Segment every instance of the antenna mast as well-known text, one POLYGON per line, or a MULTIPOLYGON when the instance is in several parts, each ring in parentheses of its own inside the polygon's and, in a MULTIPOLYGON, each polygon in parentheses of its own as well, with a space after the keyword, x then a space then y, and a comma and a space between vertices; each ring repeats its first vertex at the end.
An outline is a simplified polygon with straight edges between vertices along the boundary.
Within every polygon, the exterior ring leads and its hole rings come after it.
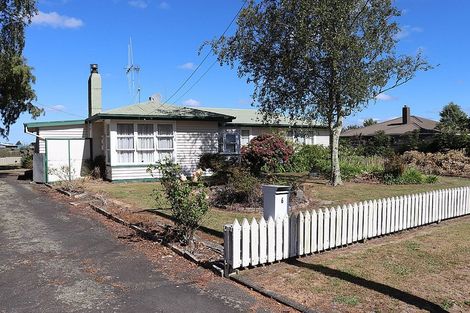
POLYGON ((140 70, 140 66, 134 64, 133 55, 132 38, 130 37, 128 48, 128 63, 125 69, 128 82, 129 93, 130 93, 133 101, 135 102, 136 98, 138 99, 138 103, 140 103, 140 98, 141 92, 139 76, 140 70), (136 87, 137 84, 137 89, 136 87))

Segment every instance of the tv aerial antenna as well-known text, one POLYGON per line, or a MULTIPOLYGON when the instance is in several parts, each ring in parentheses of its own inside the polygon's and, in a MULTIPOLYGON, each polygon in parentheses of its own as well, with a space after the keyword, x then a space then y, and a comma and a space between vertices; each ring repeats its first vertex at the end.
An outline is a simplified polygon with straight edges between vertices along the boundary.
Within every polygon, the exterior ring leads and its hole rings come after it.
POLYGON ((139 104, 140 102, 141 94, 141 90, 139 77, 140 69, 141 69, 139 65, 134 64, 132 40, 130 37, 128 47, 128 63, 125 69, 126 75, 128 80, 128 84, 129 92, 134 103, 137 99, 139 104))

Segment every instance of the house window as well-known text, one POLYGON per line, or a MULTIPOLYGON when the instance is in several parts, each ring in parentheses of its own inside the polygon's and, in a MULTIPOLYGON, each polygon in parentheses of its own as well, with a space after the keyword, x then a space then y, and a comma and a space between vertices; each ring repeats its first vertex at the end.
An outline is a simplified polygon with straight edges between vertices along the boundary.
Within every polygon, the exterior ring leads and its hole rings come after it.
POLYGON ((236 133, 226 133, 224 137, 224 153, 230 154, 234 154, 238 153, 238 134, 236 133))
POLYGON ((134 124, 117 124, 117 153, 118 163, 134 163, 134 124))
POLYGON ((243 146, 248 144, 250 140, 250 130, 248 129, 242 129, 241 132, 241 145, 243 146))
POLYGON ((158 160, 173 159, 174 147, 174 141, 173 124, 157 124, 157 146, 158 160))
POLYGON ((137 162, 149 164, 154 162, 154 154, 155 150, 154 143, 154 131, 153 124, 137 124, 137 162))

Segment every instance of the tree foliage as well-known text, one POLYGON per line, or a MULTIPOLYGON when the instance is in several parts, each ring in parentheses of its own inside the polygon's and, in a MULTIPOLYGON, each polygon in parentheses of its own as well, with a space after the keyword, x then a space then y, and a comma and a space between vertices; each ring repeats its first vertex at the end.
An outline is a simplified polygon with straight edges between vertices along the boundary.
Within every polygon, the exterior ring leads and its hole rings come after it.
POLYGON ((378 123, 377 122, 377 121, 372 118, 370 118, 365 120, 364 119, 363 126, 365 127, 370 126, 378 123))
POLYGON ((220 38, 210 42, 213 50, 222 64, 237 66, 239 76, 243 76, 254 85, 253 99, 258 103, 259 109, 266 120, 275 120, 281 115, 287 115, 291 120, 316 121, 324 122, 329 127, 332 168, 332 185, 341 184, 338 150, 339 140, 344 118, 362 109, 379 94, 403 84, 412 79, 418 70, 428 70, 430 67, 420 54, 413 56, 399 56, 395 50, 400 29, 395 19, 401 14, 392 4, 392 0, 251 0, 238 17, 238 28, 233 36, 220 38))
POLYGON ((27 63, 23 55, 23 51, 25 43, 25 28, 31 22, 31 18, 36 14, 36 1, 32 0, 0 0, 0 108, 2 123, 3 127, 0 127, 0 135, 7 136, 11 125, 15 123, 21 113, 28 112, 34 117, 38 116, 43 112, 31 103, 37 98, 31 85, 36 81, 32 73, 32 69, 27 63))
POLYGON ((461 149, 467 146, 470 141, 470 120, 466 113, 462 110, 460 106, 452 102, 445 106, 440 113, 440 120, 437 126, 439 133, 437 137, 438 146, 439 146, 441 150, 457 149, 461 149))

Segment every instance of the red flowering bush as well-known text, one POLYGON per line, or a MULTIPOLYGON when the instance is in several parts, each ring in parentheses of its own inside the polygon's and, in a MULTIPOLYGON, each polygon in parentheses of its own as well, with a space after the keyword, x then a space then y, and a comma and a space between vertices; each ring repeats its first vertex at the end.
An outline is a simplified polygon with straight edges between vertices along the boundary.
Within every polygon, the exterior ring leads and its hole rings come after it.
POLYGON ((247 166, 253 174, 258 175, 263 170, 272 172, 283 168, 288 162, 294 151, 293 147, 283 138, 277 135, 271 134, 263 134, 254 138, 253 138, 247 146, 242 147, 241 152, 241 156, 243 165, 247 166))

